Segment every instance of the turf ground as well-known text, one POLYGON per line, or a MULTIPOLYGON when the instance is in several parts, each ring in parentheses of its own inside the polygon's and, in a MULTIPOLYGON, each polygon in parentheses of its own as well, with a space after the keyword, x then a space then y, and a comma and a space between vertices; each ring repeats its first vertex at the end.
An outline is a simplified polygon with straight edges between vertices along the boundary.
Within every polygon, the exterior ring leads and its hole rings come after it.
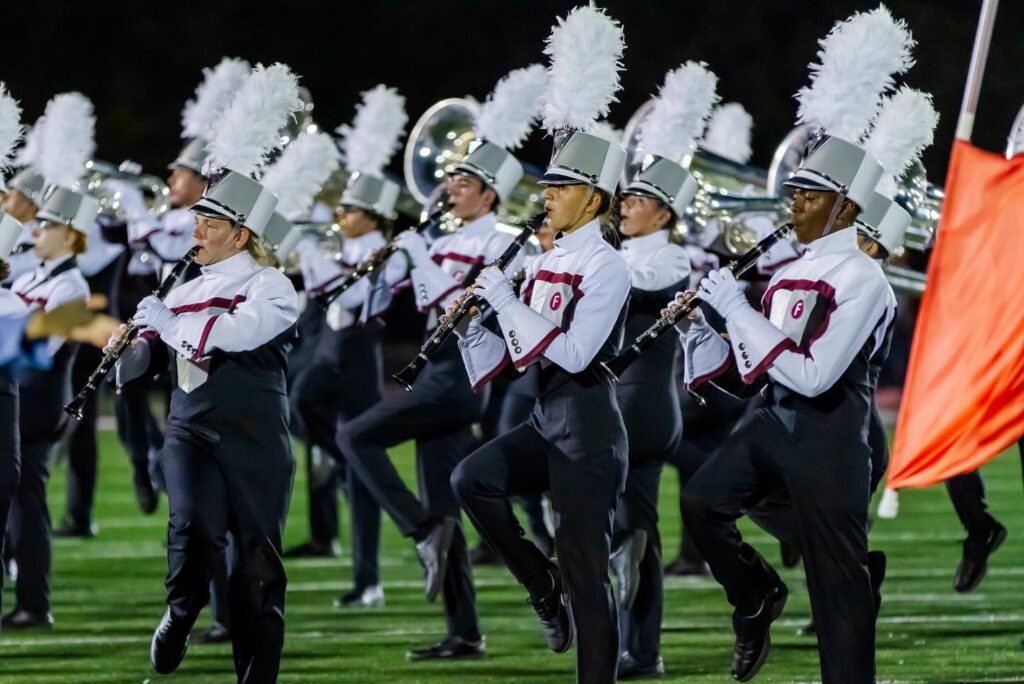
MULTIPOLYGON (((993 559, 988 577, 974 593, 959 596, 950 589, 962 534, 943 488, 903 493, 899 518, 878 521, 871 534, 872 547, 885 550, 890 558, 878 633, 878 669, 880 682, 1024 682, 1024 652, 1017 647, 1024 632, 1024 522, 1020 464, 1014 448, 984 468, 992 510, 1010 530, 1009 539, 993 559)), ((404 658, 405 650, 443 635, 440 606, 424 603, 420 570, 411 547, 387 521, 384 530, 382 569, 387 608, 342 613, 331 608, 332 598, 349 587, 350 560, 300 560, 288 562, 287 636, 281 682, 572 682, 573 656, 552 654, 544 648, 524 593, 503 569, 483 568, 477 572, 479 610, 489 649, 485 660, 448 664, 410 664, 404 658)), ((193 646, 178 672, 168 679, 153 675, 148 662, 149 637, 163 610, 165 501, 155 515, 143 518, 135 506, 126 460, 112 432, 101 433, 101 471, 97 506, 98 538, 56 541, 53 604, 56 625, 51 633, 4 633, 0 638, 0 680, 4 682, 233 682, 229 646, 193 646)), ((693 684, 729 682, 730 612, 721 590, 711 579, 668 579, 663 647, 669 681, 693 684)), ((794 634, 810 615, 800 569, 783 572, 793 592, 786 611, 773 630, 774 649, 757 682, 797 682, 817 680, 816 642, 794 634)), ((668 469, 662 483, 662 533, 670 560, 677 553, 678 523, 675 470, 668 469)), ((305 473, 299 468, 285 539, 288 546, 307 537, 305 473)), ((56 521, 63 512, 65 467, 59 464, 50 484, 50 504, 56 521)), ((745 524, 746 535, 773 563, 778 561, 778 544, 745 524)), ((405 444, 393 452, 404 474, 412 478, 411 449, 405 444)))

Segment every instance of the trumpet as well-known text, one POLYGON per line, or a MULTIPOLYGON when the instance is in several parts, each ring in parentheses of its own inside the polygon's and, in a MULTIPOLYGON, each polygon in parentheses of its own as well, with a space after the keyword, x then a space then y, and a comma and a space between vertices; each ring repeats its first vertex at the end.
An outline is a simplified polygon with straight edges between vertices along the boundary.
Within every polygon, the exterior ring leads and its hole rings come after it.
MULTIPOLYGON (((675 311, 669 310, 635 339, 631 345, 616 357, 607 362, 602 362, 602 366, 617 379, 644 351, 650 347, 664 334, 673 328, 675 324, 694 310, 699 304, 699 297, 694 297, 675 311)), ((780 241, 787 238, 793 229, 792 223, 785 223, 759 242, 751 249, 728 266, 737 278, 757 264, 758 259, 780 241)))
MULTIPOLYGON (((383 266, 398 249, 393 239, 388 245, 377 252, 369 259, 359 264, 354 271, 336 286, 317 297, 318 304, 324 311, 342 294, 362 279, 377 269, 383 266)), ((436 203, 434 210, 415 228, 417 233, 424 234, 436 228, 445 218, 452 206, 444 197, 436 203)))
MULTIPOLYGON (((426 341, 417 355, 405 368, 392 376, 406 391, 412 391, 412 385, 422 370, 455 330, 458 325, 469 313, 473 307, 482 307, 483 299, 471 293, 463 297, 459 307, 452 315, 443 317, 434 331, 426 341)), ((503 271, 511 264, 533 235, 541 226, 546 217, 546 213, 541 213, 532 218, 520 231, 513 241, 499 257, 491 264, 503 271)))
MULTIPOLYGON (((113 368, 118 360, 129 347, 141 330, 139 326, 133 323, 129 323, 128 328, 118 342, 107 350, 97 367, 90 375, 85 385, 71 401, 63 407, 64 411, 78 420, 82 420, 84 405, 113 368)), ((152 294, 161 300, 165 298, 169 292, 193 262, 200 248, 196 246, 189 250, 175 265, 171 271, 152 294)))

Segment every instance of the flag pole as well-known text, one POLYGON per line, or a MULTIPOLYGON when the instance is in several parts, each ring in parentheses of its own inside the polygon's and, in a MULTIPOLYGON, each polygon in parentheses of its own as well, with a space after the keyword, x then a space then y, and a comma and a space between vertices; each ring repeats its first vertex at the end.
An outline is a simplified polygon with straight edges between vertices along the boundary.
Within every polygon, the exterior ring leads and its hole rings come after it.
POLYGON ((978 23, 962 105, 956 129, 956 140, 969 142, 971 138, 980 90, 990 46, 993 28, 999 0, 983 0, 980 18, 978 23))

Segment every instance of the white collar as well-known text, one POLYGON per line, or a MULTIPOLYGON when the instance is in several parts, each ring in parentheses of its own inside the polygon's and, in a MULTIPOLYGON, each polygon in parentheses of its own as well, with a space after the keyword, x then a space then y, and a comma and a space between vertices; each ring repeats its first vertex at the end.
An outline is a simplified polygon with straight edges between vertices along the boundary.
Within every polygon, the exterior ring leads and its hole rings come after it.
POLYGON ((643 254, 652 252, 668 244, 669 240, 669 230, 665 229, 660 229, 650 234, 625 240, 622 246, 622 252, 633 252, 643 254))
POLYGON ((54 260, 44 261, 40 266, 43 272, 44 277, 52 274, 54 270, 62 264, 68 261, 74 257, 74 254, 69 254, 54 260))
POLYGON ((226 275, 224 276, 236 275, 247 271, 252 272, 260 270, 261 266, 254 261, 247 251, 243 251, 239 253, 211 265, 201 267, 201 271, 204 276, 209 275, 226 275))
POLYGON ((493 211, 488 213, 470 222, 463 224, 456 232, 466 235, 481 235, 496 229, 497 221, 496 216, 493 211))
POLYGON ((857 243, 855 227, 851 226, 831 233, 815 240, 806 246, 806 253, 810 258, 830 254, 836 254, 859 250, 857 243))
POLYGON ((571 252, 576 252, 595 239, 602 240, 600 221, 595 218, 567 235, 560 232, 554 241, 555 246, 554 251, 571 252))
POLYGON ((363 243, 377 243, 382 236, 382 233, 378 230, 372 230, 360 235, 352 238, 345 238, 345 244, 353 246, 363 246, 363 243))

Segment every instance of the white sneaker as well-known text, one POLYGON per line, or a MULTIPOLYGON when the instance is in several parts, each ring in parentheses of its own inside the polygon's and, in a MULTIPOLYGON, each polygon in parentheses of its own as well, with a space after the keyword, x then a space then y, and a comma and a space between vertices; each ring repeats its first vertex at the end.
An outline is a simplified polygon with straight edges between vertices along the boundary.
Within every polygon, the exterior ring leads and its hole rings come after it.
POLYGON ((365 588, 361 592, 354 590, 346 593, 334 600, 334 605, 337 608, 381 608, 385 606, 385 597, 382 586, 378 584, 365 588))

